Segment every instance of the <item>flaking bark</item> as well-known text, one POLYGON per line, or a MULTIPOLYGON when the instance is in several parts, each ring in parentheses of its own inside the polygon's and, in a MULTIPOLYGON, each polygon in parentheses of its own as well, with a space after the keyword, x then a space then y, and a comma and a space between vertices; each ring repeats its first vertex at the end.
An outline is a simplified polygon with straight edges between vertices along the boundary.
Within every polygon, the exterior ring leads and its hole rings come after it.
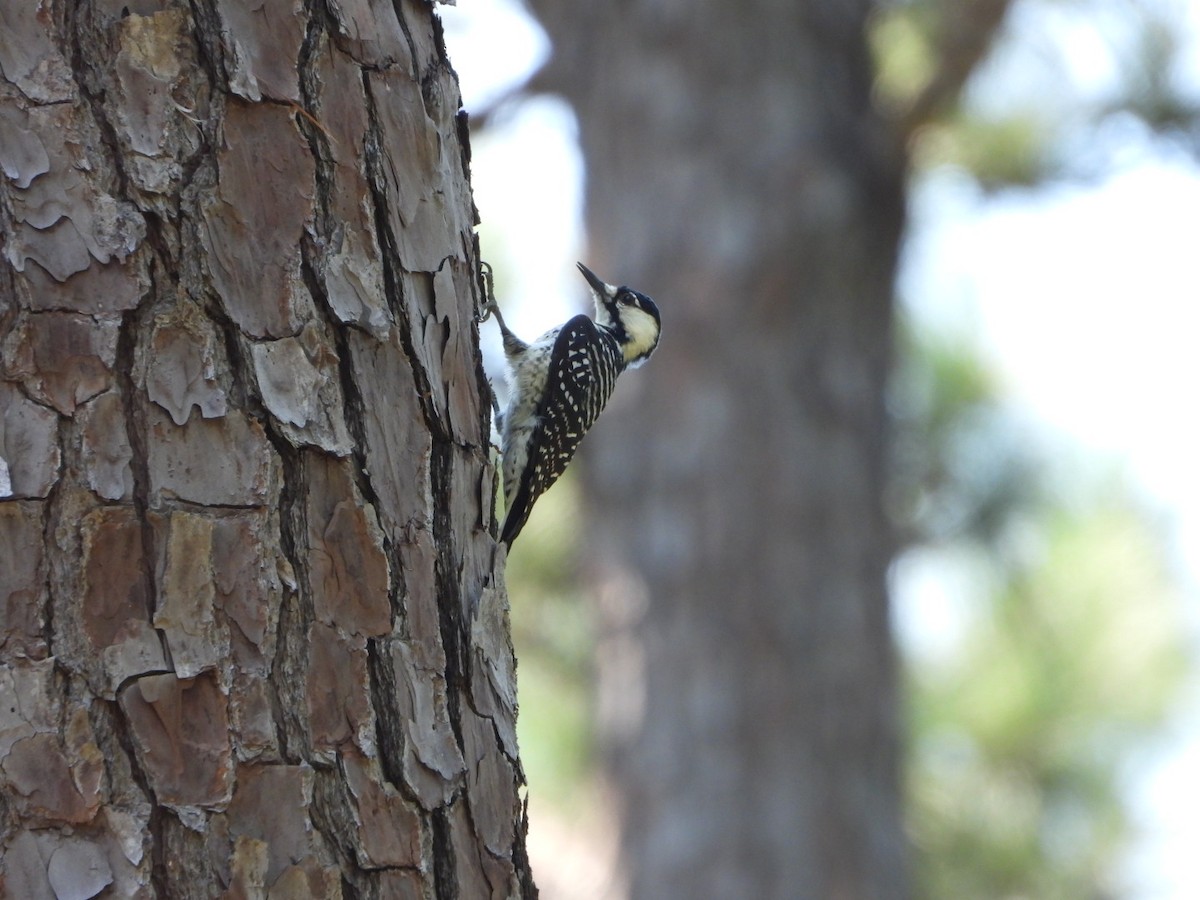
POLYGON ((0 894, 24 897, 152 896, 477 898, 536 895, 527 869, 515 729, 515 674, 492 510, 487 391, 477 347, 474 215, 458 89, 431 6, 413 1, 147 3, 9 3, 0 8, 0 350, 0 894))

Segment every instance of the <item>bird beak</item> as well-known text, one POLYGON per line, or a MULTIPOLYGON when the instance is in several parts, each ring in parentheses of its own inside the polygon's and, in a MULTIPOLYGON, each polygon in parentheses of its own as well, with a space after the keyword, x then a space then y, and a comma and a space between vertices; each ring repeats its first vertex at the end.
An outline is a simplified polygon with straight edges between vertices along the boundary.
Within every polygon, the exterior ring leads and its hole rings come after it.
POLYGON ((610 292, 610 288, 589 269, 582 263, 578 261, 577 266, 594 291, 601 296, 607 296, 610 292))

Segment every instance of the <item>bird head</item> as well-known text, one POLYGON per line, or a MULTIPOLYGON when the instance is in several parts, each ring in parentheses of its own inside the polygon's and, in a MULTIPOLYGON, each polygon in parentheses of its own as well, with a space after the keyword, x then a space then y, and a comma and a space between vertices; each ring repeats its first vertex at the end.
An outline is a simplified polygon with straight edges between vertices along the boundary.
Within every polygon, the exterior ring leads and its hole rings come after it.
POLYGON ((624 286, 614 286, 604 282, 582 263, 576 264, 590 286, 595 304, 597 323, 607 328, 614 334, 622 348, 625 363, 630 367, 636 367, 649 358, 658 345, 661 329, 660 312, 651 297, 624 286))

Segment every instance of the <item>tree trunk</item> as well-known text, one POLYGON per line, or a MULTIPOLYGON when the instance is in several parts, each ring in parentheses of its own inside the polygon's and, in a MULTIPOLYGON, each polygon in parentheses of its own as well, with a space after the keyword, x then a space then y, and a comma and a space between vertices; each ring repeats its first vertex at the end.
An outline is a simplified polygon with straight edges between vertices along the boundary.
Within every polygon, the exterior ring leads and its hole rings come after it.
POLYGON ((0 6, 0 216, 4 238, 0 278, 0 796, 1 894, 13 897, 161 896, 482 898, 536 895, 525 863, 511 642, 494 532, 487 392, 478 353, 475 224, 458 90, 431 7, 415 0, 310 2, 41 2, 0 6))
POLYGON ((663 312, 664 338, 644 377, 627 380, 585 446, 588 561, 596 564, 607 631, 599 649, 601 727, 609 770, 623 802, 623 844, 633 898, 865 898, 906 896, 898 779, 899 710, 885 586, 892 543, 882 509, 885 444, 885 382, 890 362, 892 284, 903 217, 903 153, 871 105, 871 63, 863 30, 871 4, 778 0, 573 5, 540 0, 534 4, 554 43, 554 57, 536 85, 563 93, 576 107, 587 166, 588 263, 607 278, 651 293, 663 312))

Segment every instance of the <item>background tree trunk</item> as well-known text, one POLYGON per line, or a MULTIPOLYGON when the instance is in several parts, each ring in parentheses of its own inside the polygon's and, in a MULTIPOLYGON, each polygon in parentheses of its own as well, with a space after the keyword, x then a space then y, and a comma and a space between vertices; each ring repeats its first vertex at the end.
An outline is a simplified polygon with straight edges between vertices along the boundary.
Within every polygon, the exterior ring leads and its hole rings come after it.
POLYGON ((493 467, 488 456, 488 409, 475 325, 477 254, 458 90, 430 5, 360 1, 97 2, 5 3, 0 9, 0 212, 4 238, 0 278, 0 497, 0 894, 25 898, 76 896, 214 896, 479 898, 535 894, 525 862, 511 644, 492 528, 493 467))
POLYGON ((588 261, 599 273, 654 295, 663 312, 664 340, 645 377, 627 379, 586 447, 588 563, 596 562, 607 633, 599 649, 601 727, 609 770, 623 800, 623 844, 634 898, 897 898, 906 894, 898 780, 899 712, 885 586, 892 541, 884 518, 885 384, 890 358, 893 279, 904 208, 902 151, 870 103, 872 71, 864 30, 870 3, 773 0, 571 5, 539 0, 532 3, 553 40, 554 56, 535 86, 564 93, 576 108, 587 166, 588 261))

